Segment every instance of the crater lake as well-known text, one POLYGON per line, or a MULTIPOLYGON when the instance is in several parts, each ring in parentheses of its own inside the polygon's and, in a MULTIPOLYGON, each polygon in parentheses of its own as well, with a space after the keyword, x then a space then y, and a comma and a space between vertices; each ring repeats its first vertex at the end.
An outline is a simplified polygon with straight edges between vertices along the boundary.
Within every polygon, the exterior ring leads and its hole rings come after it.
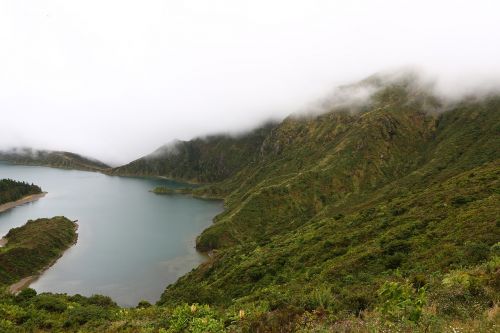
POLYGON ((159 185, 176 188, 184 185, 169 180, 110 176, 98 173, 33 166, 20 166, 0 163, 0 177, 29 182, 41 186, 42 190, 48 192, 46 196, 34 202, 24 204, 0 213, 0 237, 4 236, 11 228, 23 225, 30 219, 62 215, 72 220, 78 220, 78 243, 72 247, 51 267, 29 286, 40 292, 50 292, 87 295, 100 294, 109 296, 122 306, 135 306, 140 300, 157 301, 166 286, 204 261, 206 257, 195 250, 195 237, 212 223, 212 218, 223 210, 223 202, 197 199, 181 195, 157 195, 148 191, 159 185))

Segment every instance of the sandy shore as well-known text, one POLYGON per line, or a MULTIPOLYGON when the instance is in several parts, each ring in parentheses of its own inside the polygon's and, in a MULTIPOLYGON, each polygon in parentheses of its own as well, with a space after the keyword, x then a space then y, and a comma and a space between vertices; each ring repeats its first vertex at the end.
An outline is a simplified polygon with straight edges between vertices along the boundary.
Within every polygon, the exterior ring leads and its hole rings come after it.
POLYGON ((7 210, 23 204, 35 201, 43 197, 47 194, 47 192, 43 192, 39 194, 30 195, 16 201, 7 203, 0 205, 0 213, 5 211, 7 210))
POLYGON ((29 276, 27 277, 22 279, 16 283, 10 285, 8 289, 10 293, 15 294, 16 294, 26 287, 27 287, 39 277, 37 276, 29 276))

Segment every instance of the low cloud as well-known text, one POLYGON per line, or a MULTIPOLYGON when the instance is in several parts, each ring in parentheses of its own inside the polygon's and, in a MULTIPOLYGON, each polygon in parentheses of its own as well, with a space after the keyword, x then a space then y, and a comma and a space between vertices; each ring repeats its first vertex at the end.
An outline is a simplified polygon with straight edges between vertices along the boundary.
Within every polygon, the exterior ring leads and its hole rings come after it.
POLYGON ((428 75, 438 93, 452 100, 470 94, 488 94, 500 87, 500 22, 497 18, 500 6, 497 1, 361 1, 298 0, 254 1, 233 0, 143 1, 124 0, 69 2, 42 0, 21 1, 7 0, 0 2, 0 113, 0 149, 15 146, 71 151, 115 164, 127 163, 175 139, 188 140, 196 136, 228 131, 234 133, 250 129, 268 119, 282 119, 329 96, 334 103, 357 105, 373 92, 370 87, 346 88, 373 73, 385 72, 406 66, 417 67, 428 75), (332 88, 344 85, 333 95, 332 88))

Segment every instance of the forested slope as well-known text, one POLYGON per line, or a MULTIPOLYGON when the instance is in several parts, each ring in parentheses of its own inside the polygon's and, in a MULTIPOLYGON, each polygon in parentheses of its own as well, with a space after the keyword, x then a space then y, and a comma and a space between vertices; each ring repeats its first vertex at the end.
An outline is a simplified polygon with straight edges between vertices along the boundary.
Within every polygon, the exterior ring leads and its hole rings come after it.
POLYGON ((16 181, 11 179, 0 179, 0 205, 18 200, 26 196, 34 194, 38 194, 42 192, 41 188, 38 186, 33 184, 29 184, 25 182, 16 181))
MULTIPOLYGON (((480 264, 492 256, 490 248, 500 241, 500 187, 498 181, 500 173, 500 97, 467 98, 458 103, 447 104, 425 89, 418 89, 410 82, 394 82, 377 91, 369 102, 356 110, 337 108, 317 117, 290 117, 272 130, 259 149, 259 156, 233 176, 217 184, 194 190, 197 195, 209 194, 225 198, 227 208, 197 240, 197 247, 202 250, 214 250, 211 260, 185 276, 165 291, 160 303, 198 302, 229 306, 236 304, 262 304, 272 311, 286 308, 313 309, 320 305, 311 298, 319 291, 331 297, 329 307, 338 313, 357 313, 375 308, 379 299, 375 291, 387 280, 406 279, 429 285, 435 306, 446 301, 435 295, 443 292, 442 279, 455 270, 480 264)), ((484 288, 479 307, 484 310, 498 301, 498 289, 484 288)))
POLYGON ((229 177, 256 158, 263 140, 276 124, 269 123, 248 133, 236 136, 224 135, 216 135, 194 139, 190 141, 180 141, 161 147, 151 154, 123 166, 110 170, 113 175, 151 176, 162 176, 174 179, 197 183, 206 183, 220 181, 229 177))
POLYGON ((66 169, 71 169, 87 171, 104 171, 110 167, 110 166, 100 161, 82 156, 74 153, 61 151, 37 150, 26 148, 20 148, 8 150, 0 151, 0 161, 4 161, 15 164, 45 166, 66 169))

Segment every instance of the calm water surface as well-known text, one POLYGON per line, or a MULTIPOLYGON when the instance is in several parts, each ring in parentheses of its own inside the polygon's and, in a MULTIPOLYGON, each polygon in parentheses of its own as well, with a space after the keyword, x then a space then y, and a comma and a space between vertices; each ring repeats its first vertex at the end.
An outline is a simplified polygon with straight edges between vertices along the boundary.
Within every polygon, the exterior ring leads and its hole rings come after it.
POLYGON ((0 178, 10 178, 34 183, 41 186, 48 194, 40 200, 17 207, 0 214, 0 237, 6 234, 9 229, 25 224, 28 219, 63 215, 72 220, 79 220, 78 243, 71 248, 31 286, 39 292, 58 292, 83 295, 102 294, 110 296, 122 306, 134 306, 142 299, 154 302, 158 300, 165 287, 203 261, 204 257, 194 250, 195 237, 211 224, 214 216, 223 210, 222 202, 201 200, 179 195, 161 196, 149 192, 154 186, 165 185, 173 188, 183 186, 174 182, 158 179, 147 179, 106 176, 98 173, 54 169, 42 167, 16 166, 0 163, 0 178))

